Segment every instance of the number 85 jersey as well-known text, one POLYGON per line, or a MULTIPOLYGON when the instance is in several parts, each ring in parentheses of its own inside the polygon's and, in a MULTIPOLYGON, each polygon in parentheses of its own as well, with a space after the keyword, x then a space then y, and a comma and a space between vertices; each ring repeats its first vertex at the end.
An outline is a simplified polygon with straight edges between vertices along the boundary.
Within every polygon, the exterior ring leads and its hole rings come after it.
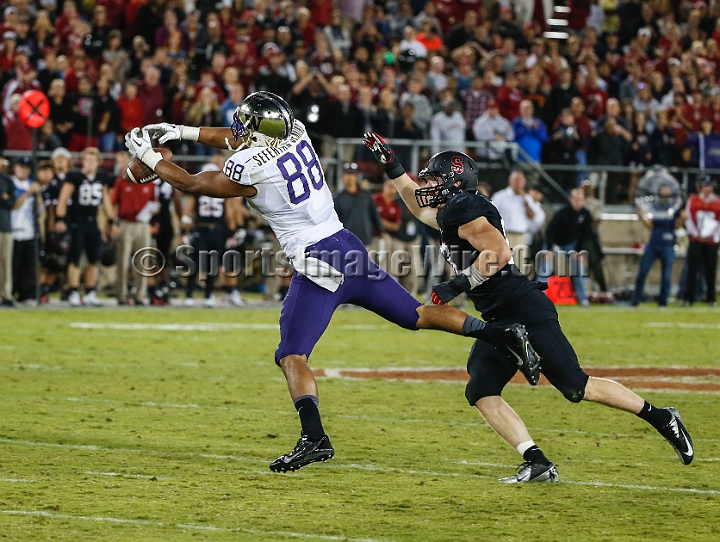
POLYGON ((288 256, 293 256, 300 249, 317 242, 339 231, 343 226, 335 212, 332 194, 327 185, 321 165, 303 124, 296 120, 290 136, 277 147, 254 147, 241 149, 226 161, 223 172, 234 182, 256 188, 257 196, 246 198, 251 207, 268 222, 288 256))

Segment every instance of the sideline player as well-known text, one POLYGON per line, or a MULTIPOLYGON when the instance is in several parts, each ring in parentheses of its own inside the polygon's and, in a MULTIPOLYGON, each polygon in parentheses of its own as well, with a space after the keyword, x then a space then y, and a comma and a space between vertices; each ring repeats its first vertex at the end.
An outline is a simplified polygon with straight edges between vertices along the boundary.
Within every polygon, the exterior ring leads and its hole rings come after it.
MULTIPOLYGON (((630 412, 650 423, 673 447, 684 464, 690 464, 694 454, 692 441, 676 409, 670 407, 662 409, 650 404, 617 382, 588 376, 581 368, 573 348, 561 330, 555 306, 537 286, 522 275, 514 264, 504 230, 503 219, 490 200, 477 192, 478 167, 470 157, 460 152, 446 151, 434 155, 417 177, 427 185, 421 189, 408 175, 380 135, 370 132, 365 134, 365 141, 411 211, 418 219, 441 232, 443 253, 458 277, 433 287, 434 298, 445 304, 465 291, 487 321, 502 326, 510 322, 520 322, 526 326, 532 343, 542 360, 541 372, 570 402, 591 401, 630 412)), ((475 405, 492 428, 524 457, 516 475, 499 480, 507 484, 538 481, 555 482, 559 480, 557 470, 533 441, 525 425, 515 412, 501 397, 502 390, 516 372, 515 368, 484 343, 476 341, 469 356, 467 368, 470 376, 465 395, 471 406, 475 405)))
POLYGON ((88 147, 82 151, 82 169, 67 172, 61 189, 55 213, 55 232, 60 233, 69 232, 71 238, 68 256, 67 280, 70 293, 68 300, 71 306, 99 306, 100 302, 95 293, 98 275, 98 263, 100 259, 102 246, 102 236, 97 223, 98 208, 102 205, 108 218, 108 225, 114 224, 114 211, 110 198, 110 190, 113 180, 99 170, 100 162, 100 151, 94 147, 88 147), (79 290, 81 269, 79 265, 83 250, 87 258, 87 265, 85 271, 85 295, 81 301, 79 290))
POLYGON ((294 470, 310 463, 333 458, 334 450, 323 428, 318 407, 318 389, 307 360, 338 306, 347 303, 359 305, 406 329, 438 329, 487 341, 507 354, 508 347, 530 382, 537 382, 539 364, 522 326, 509 325, 503 328, 489 325, 455 308, 422 305, 368 258, 368 254, 360 240, 344 228, 335 213, 331 191, 326 184, 322 168, 303 124, 294 120, 292 110, 282 98, 266 91, 249 95, 236 110, 232 128, 191 127, 162 124, 131 131, 126 137, 128 148, 163 179, 185 193, 223 198, 244 196, 250 204, 270 225, 296 270, 282 308, 280 319, 281 340, 274 359, 282 369, 302 425, 301 437, 292 451, 280 457, 269 466, 274 471, 294 470), (227 148, 235 152, 226 162, 223 172, 202 172, 193 176, 152 150, 151 134, 162 143, 175 139, 187 139, 218 148, 227 148))

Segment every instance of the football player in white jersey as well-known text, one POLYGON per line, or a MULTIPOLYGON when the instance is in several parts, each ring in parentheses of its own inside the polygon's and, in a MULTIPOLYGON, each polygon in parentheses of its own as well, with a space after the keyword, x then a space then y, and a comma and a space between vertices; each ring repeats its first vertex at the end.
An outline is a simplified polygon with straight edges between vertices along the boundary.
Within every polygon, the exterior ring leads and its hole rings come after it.
POLYGON ((271 470, 283 472, 300 468, 307 464, 332 458, 334 450, 322 426, 318 406, 318 389, 307 359, 328 325, 334 311, 340 304, 349 303, 363 307, 406 329, 438 329, 487 341, 513 358, 531 383, 536 383, 539 376, 539 361, 528 341, 524 326, 512 325, 505 328, 489 325, 453 307, 422 305, 391 277, 370 260, 362 242, 343 227, 334 210, 332 194, 325 180, 323 171, 304 126, 295 120, 291 109, 281 97, 267 92, 257 92, 248 96, 236 110, 232 128, 178 126, 165 123, 133 129, 125 138, 129 150, 157 173, 159 177, 185 193, 223 198, 245 197, 250 204, 271 226, 295 270, 280 316, 280 342, 274 358, 284 374, 302 425, 301 437, 293 450, 271 463, 271 470), (179 139, 194 141, 217 148, 234 151, 221 172, 203 172, 193 175, 165 159, 151 148, 154 137, 162 144, 179 139))

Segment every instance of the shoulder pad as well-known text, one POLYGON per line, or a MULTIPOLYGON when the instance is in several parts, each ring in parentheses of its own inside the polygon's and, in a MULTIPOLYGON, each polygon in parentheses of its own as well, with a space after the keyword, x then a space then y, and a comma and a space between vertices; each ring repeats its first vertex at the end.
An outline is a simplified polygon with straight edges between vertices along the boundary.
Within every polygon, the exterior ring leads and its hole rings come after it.
POLYGON ((494 211, 497 212, 492 203, 483 196, 475 193, 462 193, 450 199, 443 210, 442 215, 442 219, 443 225, 447 227, 460 226, 482 216, 486 216, 494 211))

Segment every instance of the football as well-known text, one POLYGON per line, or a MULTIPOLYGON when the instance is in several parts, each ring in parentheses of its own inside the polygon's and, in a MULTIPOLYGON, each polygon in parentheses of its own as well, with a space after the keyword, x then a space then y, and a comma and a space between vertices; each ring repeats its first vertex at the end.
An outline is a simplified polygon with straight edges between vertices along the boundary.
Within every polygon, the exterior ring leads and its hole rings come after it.
MULTIPOLYGON (((137 157, 133 157, 124 171, 122 177, 126 181, 138 184, 142 184, 151 182, 158 178, 157 174, 153 171, 137 157)), ((169 149, 163 148, 154 148, 153 150, 162 154, 164 160, 172 160, 173 153, 169 149)))

